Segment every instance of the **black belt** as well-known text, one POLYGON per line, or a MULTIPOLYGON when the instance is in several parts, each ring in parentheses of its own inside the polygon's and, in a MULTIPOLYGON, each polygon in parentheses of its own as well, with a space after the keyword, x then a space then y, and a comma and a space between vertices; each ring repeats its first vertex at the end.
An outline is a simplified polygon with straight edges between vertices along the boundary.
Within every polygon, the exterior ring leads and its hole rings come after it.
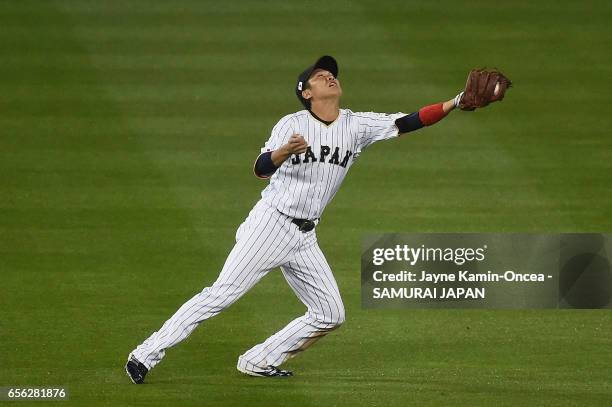
POLYGON ((299 219, 295 218, 290 221, 298 226, 300 231, 303 232, 308 232, 314 229, 316 225, 314 221, 306 219, 299 219))

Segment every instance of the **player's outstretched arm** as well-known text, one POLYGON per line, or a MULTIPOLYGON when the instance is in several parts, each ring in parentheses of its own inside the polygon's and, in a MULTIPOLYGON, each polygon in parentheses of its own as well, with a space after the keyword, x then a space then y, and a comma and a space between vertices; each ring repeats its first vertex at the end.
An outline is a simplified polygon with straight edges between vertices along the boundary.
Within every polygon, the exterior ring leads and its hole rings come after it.
POLYGON ((293 154, 297 154, 304 153, 307 149, 308 145, 303 137, 297 134, 293 134, 286 144, 273 151, 260 154, 255 163, 254 168, 254 173, 258 178, 267 179, 293 154))
POLYGON ((423 127, 432 125, 443 119, 449 113, 457 107, 457 103, 461 98, 462 92, 454 98, 447 101, 422 107, 419 111, 411 113, 396 120, 395 123, 399 130, 400 135, 401 134, 417 130, 423 127))
POLYGON ((512 86, 512 82, 502 73, 495 69, 474 69, 469 73, 465 89, 454 98, 445 102, 423 107, 419 111, 395 120, 400 134, 416 130, 425 126, 429 126, 441 120, 451 111, 458 107, 462 110, 467 111, 472 111, 478 108, 482 108, 494 102, 503 100, 506 90, 512 86))

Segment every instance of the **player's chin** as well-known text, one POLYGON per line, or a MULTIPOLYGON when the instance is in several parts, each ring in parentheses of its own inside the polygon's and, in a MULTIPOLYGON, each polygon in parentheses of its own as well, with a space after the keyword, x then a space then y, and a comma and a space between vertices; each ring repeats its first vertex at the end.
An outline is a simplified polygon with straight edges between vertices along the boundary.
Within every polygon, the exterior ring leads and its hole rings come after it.
POLYGON ((342 89, 338 86, 334 86, 329 88, 329 94, 332 96, 340 97, 342 94, 342 89))

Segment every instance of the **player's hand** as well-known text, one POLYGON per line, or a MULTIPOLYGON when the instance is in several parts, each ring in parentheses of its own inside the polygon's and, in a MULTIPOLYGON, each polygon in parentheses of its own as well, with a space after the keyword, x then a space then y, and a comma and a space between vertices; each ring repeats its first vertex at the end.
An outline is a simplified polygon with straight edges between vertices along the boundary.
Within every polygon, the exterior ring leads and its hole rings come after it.
POLYGON ((304 138, 298 134, 293 134, 288 140, 288 142, 280 148, 272 152, 271 158, 275 166, 280 167, 284 161, 288 159, 292 154, 298 154, 306 152, 308 145, 304 138))
POLYGON ((306 152, 308 145, 305 139, 301 135, 297 134, 293 134, 289 139, 286 145, 285 144, 286 150, 289 154, 298 154, 306 152))

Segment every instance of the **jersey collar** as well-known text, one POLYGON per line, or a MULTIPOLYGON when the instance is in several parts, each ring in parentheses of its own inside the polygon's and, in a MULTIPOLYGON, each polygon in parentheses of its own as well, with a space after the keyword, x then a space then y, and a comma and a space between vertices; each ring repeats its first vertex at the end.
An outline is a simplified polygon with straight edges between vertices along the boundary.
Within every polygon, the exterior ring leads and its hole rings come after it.
POLYGON ((336 121, 338 120, 338 119, 341 115, 341 110, 340 110, 337 118, 333 121, 328 121, 324 120, 319 117, 313 112, 309 109, 307 111, 309 112, 312 117, 321 123, 328 127, 336 121))

